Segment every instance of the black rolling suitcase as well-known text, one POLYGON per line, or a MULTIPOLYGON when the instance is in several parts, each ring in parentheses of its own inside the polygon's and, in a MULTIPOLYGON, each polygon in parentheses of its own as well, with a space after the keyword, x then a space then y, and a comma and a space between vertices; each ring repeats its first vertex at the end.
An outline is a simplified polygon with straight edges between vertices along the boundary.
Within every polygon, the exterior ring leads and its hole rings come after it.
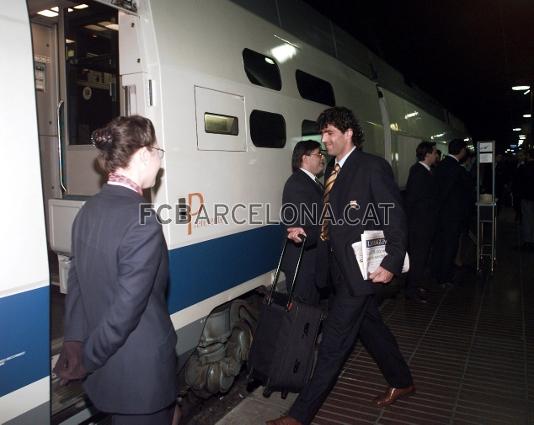
POLYGON ((315 346, 323 314, 319 307, 309 305, 293 300, 293 294, 302 256, 304 249, 304 239, 299 255, 289 294, 283 294, 276 292, 276 288, 280 273, 280 268, 286 249, 288 241, 286 239, 280 258, 270 293, 264 301, 253 340, 248 360, 249 383, 255 382, 264 385, 264 395, 269 396, 272 391, 281 391, 284 399, 288 392, 299 392, 311 377, 315 356, 315 346))

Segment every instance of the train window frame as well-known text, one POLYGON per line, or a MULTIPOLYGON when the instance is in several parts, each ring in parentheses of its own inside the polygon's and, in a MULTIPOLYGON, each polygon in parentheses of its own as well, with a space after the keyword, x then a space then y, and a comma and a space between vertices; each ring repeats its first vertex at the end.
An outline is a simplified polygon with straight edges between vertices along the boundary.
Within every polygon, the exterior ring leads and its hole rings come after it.
POLYGON ((302 98, 332 107, 336 105, 334 87, 329 81, 311 74, 298 68, 295 72, 295 77, 298 91, 302 98))
POLYGON ((243 66, 248 79, 251 83, 263 87, 277 91, 280 91, 282 87, 282 80, 279 66, 276 61, 272 58, 263 54, 247 48, 244 48, 242 52, 243 66))
POLYGON ((321 136, 321 132, 317 123, 315 120, 313 120, 303 119, 301 125, 301 135, 303 138, 313 136, 321 136), (310 128, 313 126, 313 130, 317 130, 312 132, 304 130, 308 127, 309 128, 310 128))
POLYGON ((206 111, 204 114, 204 132, 211 134, 216 134, 232 136, 239 136, 239 119, 237 116, 222 114, 211 112, 206 111), (233 122, 230 131, 226 131, 210 130, 208 128, 208 124, 206 120, 207 115, 220 118, 229 118, 233 120, 233 122))
POLYGON ((257 147, 262 148, 269 148, 282 149, 285 147, 287 140, 286 121, 283 115, 277 113, 256 109, 251 111, 249 118, 250 134, 252 143, 257 147))

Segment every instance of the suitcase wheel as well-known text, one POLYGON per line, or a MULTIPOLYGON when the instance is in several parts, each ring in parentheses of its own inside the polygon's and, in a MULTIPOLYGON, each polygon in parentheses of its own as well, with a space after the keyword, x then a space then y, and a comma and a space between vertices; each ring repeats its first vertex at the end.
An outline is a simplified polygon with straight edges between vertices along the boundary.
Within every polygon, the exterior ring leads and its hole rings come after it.
POLYGON ((267 398, 271 397, 272 391, 270 388, 266 387, 265 387, 263 392, 263 396, 267 398))
POLYGON ((285 400, 286 399, 288 395, 288 391, 282 391, 281 394, 281 398, 285 400))

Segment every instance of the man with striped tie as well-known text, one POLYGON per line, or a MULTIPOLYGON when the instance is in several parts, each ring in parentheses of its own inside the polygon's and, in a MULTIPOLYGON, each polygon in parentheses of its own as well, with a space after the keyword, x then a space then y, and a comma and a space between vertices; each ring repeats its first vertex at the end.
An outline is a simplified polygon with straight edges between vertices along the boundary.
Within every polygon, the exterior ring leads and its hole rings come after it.
MULTIPOLYGON (((329 165, 325 174, 324 209, 320 238, 327 246, 330 275, 333 283, 335 293, 331 300, 328 316, 324 324, 322 341, 319 348, 317 363, 311 380, 301 392, 286 416, 266 422, 270 425, 298 425, 310 423, 335 383, 346 359, 359 339, 376 362, 389 385, 384 393, 374 398, 373 403, 376 407, 383 407, 415 391, 410 371, 400 351, 395 338, 382 319, 375 298, 375 289, 377 285, 390 283, 394 275, 401 272, 406 250, 406 219, 402 208, 399 190, 393 178, 391 167, 384 159, 362 152, 363 132, 352 111, 343 107, 336 107, 325 110, 319 117, 318 122, 322 135, 322 140, 329 154, 334 158, 329 165), (353 243, 360 241, 363 231, 382 229, 387 240, 386 255, 377 270, 364 279, 357 264, 352 247, 353 243)), ((303 228, 289 228, 287 237, 298 242, 303 228)))
MULTIPOLYGON (((317 176, 323 172, 325 164, 324 157, 320 150, 320 143, 312 140, 302 140, 295 145, 292 157, 292 174, 287 180, 283 191, 281 216, 284 224, 289 227, 301 226, 307 237, 306 244, 295 286, 294 297, 301 301, 310 304, 318 304, 320 297, 318 287, 325 287, 327 269, 318 270, 317 263, 318 243, 320 243, 320 233, 319 218, 322 212, 323 204, 323 187, 317 176)), ((299 243, 294 242, 288 244, 282 265, 282 269, 286 275, 286 282, 291 282, 299 254, 299 243)))

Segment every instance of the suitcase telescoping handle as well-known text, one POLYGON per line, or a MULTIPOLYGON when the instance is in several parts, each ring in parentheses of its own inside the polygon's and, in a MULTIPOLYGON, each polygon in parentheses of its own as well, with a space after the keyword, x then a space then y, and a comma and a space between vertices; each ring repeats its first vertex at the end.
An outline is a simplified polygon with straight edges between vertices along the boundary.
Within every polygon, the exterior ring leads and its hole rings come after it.
MULTIPOLYGON (((286 306, 286 310, 289 311, 292 301, 296 281, 300 267, 300 265, 304 250, 306 241, 306 237, 303 233, 299 235, 302 241, 299 251, 299 253, 292 281, 286 306)), ((274 279, 269 296, 268 300, 268 304, 272 304, 274 295, 277 286, 282 262, 285 255, 286 250, 289 240, 290 239, 286 238, 279 260, 274 279)))

